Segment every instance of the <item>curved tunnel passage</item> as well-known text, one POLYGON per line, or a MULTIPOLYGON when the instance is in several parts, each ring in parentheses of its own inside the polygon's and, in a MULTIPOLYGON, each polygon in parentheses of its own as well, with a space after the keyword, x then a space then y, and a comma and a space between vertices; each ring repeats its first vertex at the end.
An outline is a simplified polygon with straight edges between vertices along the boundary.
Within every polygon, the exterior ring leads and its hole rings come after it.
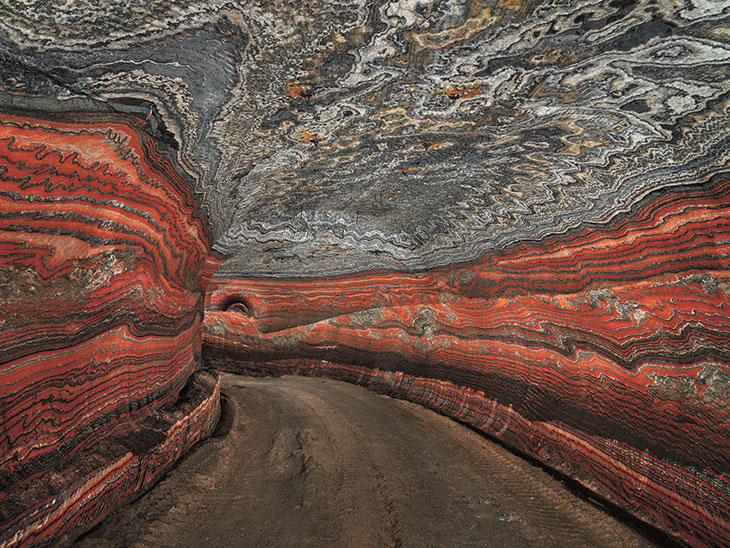
POLYGON ((331 377, 414 402, 458 420, 567 477, 624 511, 690 546, 726 546, 730 537, 730 83, 730 4, 720 0, 344 0, 334 3, 321 0, 106 0, 98 2, 0 2, 0 548, 64 546, 160 480, 191 448, 214 432, 220 409, 220 372, 331 377))
POLYGON ((673 546, 666 537, 646 537, 578 496, 544 471, 463 426, 417 406, 335 381, 297 377, 257 378, 229 376, 223 378, 222 389, 228 405, 219 432, 191 452, 156 488, 72 545, 76 548, 166 548, 209 545, 224 548, 276 548, 333 546, 423 548, 454 547, 632 547, 673 546))

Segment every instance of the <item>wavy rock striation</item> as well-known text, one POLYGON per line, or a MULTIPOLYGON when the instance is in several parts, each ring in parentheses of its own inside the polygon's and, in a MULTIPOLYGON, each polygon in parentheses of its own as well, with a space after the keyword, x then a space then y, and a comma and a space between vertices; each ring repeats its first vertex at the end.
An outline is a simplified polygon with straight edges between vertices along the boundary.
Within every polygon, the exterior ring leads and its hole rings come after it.
POLYGON ((323 375, 343 379, 415 401, 463 421, 560 470, 646 520, 691 543, 706 546, 724 545, 730 533, 730 352, 727 334, 730 327, 730 177, 726 174, 701 184, 652 193, 634 206, 630 215, 612 223, 487 255, 478 262, 414 274, 379 271, 349 276, 304 280, 215 278, 206 305, 206 343, 220 367, 235 371, 323 375))
POLYGON ((697 546, 726 545, 729 531, 728 209, 730 129, 730 4, 712 0, 535 0, 249 1, 106 0, 101 2, 6 2, 0 8, 0 546, 44 544, 71 537, 150 482, 137 480, 102 496, 68 486, 87 477, 70 471, 86 462, 85 475, 120 462, 116 448, 89 457, 104 442, 129 449, 149 480, 212 426, 217 404, 215 382, 199 375, 205 285, 220 266, 206 300, 205 348, 226 367, 272 372, 303 371, 362 382, 423 403, 468 422, 567 473, 630 511, 697 546), (178 397, 187 382, 203 388, 195 406, 178 397), (67 495, 95 509, 81 520, 76 502, 53 514, 67 495), (40 507, 63 521, 32 522, 40 507), (183 442, 175 433, 185 419, 193 422, 183 442))
POLYGON ((122 116, 72 114, 37 118, 0 114, 0 349, 0 476, 3 488, 0 497, 0 547, 49 544, 91 526, 119 504, 159 477, 176 458, 215 426, 219 404, 217 380, 205 375, 189 379, 200 366, 203 281, 201 275, 210 246, 209 235, 186 183, 157 149, 142 120, 122 116), (195 397, 179 398, 185 384, 195 397))

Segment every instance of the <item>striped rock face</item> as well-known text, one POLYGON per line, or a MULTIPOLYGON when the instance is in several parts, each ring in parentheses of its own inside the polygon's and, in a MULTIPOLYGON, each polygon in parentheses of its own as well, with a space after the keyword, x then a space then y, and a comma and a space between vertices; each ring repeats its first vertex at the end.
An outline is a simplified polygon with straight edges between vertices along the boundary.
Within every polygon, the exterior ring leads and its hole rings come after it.
POLYGON ((691 543, 706 546, 724 545, 730 533, 730 338, 730 271, 730 178, 721 177, 704 184, 648 195, 621 221, 532 244, 520 244, 476 262, 415 274, 382 271, 330 278, 277 280, 216 278, 206 304, 206 343, 219 368, 257 373, 325 375, 357 383, 423 404, 464 422, 560 470, 642 518, 691 543))
POLYGON ((202 361, 236 371, 330 375, 410 399, 457 418, 554 467, 636 515, 694 546, 723 546, 730 537, 730 362, 728 304, 730 254, 730 4, 714 0, 582 0, 572 1, 381 0, 233 2, 226 0, 106 0, 98 2, 0 2, 0 547, 52 543, 77 533, 152 480, 216 421, 216 379, 195 373, 202 361))
POLYGON ((159 153, 142 120, 113 116, 56 116, 45 119, 0 114, 0 349, 0 468, 2 481, 0 546, 39 545, 89 526, 159 476, 175 459, 215 425, 218 410, 217 381, 204 375, 188 381, 200 365, 203 282, 201 276, 210 245, 206 228, 185 181, 159 153), (189 382, 188 392, 201 391, 195 397, 179 398, 181 389, 189 382))

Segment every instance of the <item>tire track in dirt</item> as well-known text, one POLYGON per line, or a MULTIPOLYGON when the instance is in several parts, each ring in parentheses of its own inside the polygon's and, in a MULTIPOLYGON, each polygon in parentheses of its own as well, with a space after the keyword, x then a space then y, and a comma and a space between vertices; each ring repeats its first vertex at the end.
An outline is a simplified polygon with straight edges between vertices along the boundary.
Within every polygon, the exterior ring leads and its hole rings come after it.
POLYGON ((75 548, 170 548, 211 545, 224 548, 313 546, 413 548, 443 547, 466 548, 534 546, 564 548, 589 546, 638 548, 654 545, 630 527, 580 498, 549 474, 463 426, 416 405, 375 394, 360 387, 329 380, 293 377, 271 379, 225 376, 223 387, 227 400, 219 435, 200 445, 154 489, 77 542, 75 548))

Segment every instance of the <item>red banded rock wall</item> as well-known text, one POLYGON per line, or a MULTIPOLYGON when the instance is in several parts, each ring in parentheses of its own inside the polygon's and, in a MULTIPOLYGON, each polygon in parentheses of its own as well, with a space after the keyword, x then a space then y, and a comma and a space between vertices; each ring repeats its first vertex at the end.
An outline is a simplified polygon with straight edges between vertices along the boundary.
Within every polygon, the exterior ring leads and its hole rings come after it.
POLYGON ((324 375, 357 383, 420 403, 468 423, 563 472, 645 520, 696 546, 723 546, 730 537, 730 221, 730 178, 725 174, 700 184, 672 187, 648 195, 612 225, 594 225, 543 241, 518 244, 473 263, 412 274, 381 271, 319 279, 214 279, 206 299, 205 343, 214 364, 236 371, 324 375))
POLYGON ((195 373, 200 367, 204 276, 215 268, 216 260, 209 257, 210 239, 205 221, 186 181, 158 149, 143 120, 119 115, 56 115, 41 119, 4 114, 0 116, 0 447, 0 547, 55 545, 94 525, 110 511, 158 478, 183 452, 213 429, 219 412, 218 382, 211 374, 195 373))

